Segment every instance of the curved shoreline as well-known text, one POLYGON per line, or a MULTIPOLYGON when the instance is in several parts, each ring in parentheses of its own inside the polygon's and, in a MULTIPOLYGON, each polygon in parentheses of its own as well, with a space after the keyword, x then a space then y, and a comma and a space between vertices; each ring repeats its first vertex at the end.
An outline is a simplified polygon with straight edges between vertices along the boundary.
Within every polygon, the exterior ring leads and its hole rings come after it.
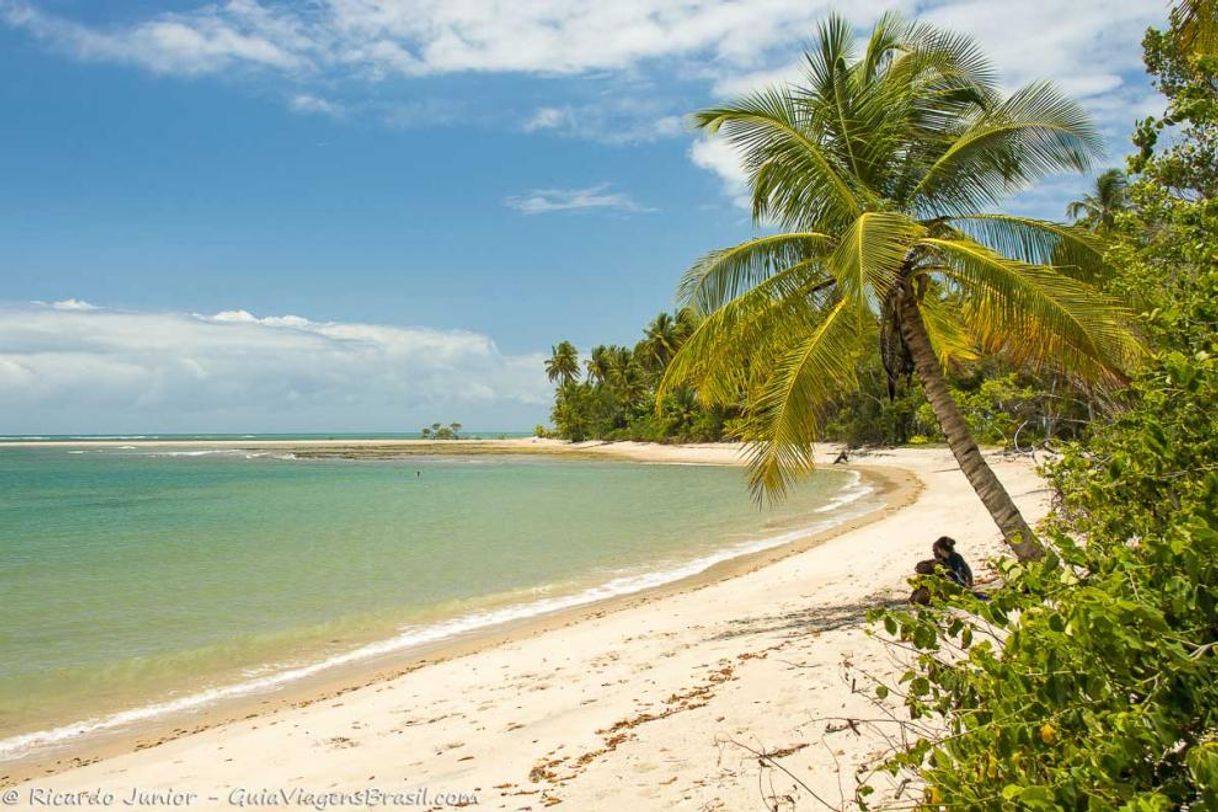
MULTIPOLYGON (((922 489, 918 479, 905 470, 849 465, 885 504, 831 526, 769 547, 731 557, 674 580, 617 595, 593 599, 517 619, 495 622, 436 640, 357 657, 346 663, 326 664, 298 679, 214 699, 195 707, 176 709, 110 730, 90 731, 56 744, 36 744, 32 753, 0 762, 0 786, 8 786, 37 776, 44 777, 126 753, 137 752, 187 736, 241 721, 305 707, 393 679, 426 666, 461 658, 499 646, 653 602, 671 595, 697 590, 758 569, 802 552, 878 520, 913 503, 922 489)), ((633 443, 576 445, 526 440, 444 442, 375 440, 356 444, 346 441, 267 441, 260 443, 230 441, 166 442, 149 440, 138 445, 159 447, 192 445, 229 448, 300 448, 302 456, 370 458, 415 453, 525 453, 618 459, 665 464, 739 465, 739 448, 733 445, 663 446, 633 443)), ((115 446, 119 441, 29 443, 38 446, 115 446)))

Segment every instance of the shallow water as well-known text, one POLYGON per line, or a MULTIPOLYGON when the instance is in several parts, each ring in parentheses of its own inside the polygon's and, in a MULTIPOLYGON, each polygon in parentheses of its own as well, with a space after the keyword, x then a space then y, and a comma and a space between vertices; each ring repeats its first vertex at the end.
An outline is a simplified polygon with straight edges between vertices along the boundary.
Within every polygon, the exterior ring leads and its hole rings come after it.
POLYGON ((273 686, 332 665, 671 581, 742 553, 778 544, 807 529, 825 526, 867 507, 866 490, 846 471, 819 471, 780 508, 760 511, 749 501, 740 469, 561 459, 522 455, 443 455, 379 461, 299 460, 278 451, 111 448, 0 448, 0 758, 19 755, 33 745, 273 686))

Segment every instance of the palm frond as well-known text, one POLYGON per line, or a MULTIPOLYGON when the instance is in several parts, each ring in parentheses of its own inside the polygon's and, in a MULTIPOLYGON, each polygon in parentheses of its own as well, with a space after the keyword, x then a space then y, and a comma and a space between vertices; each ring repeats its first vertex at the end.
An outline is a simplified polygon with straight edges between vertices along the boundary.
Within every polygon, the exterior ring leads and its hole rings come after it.
POLYGON ((998 94, 998 73, 976 40, 968 35, 942 30, 925 23, 917 22, 909 25, 905 33, 905 53, 895 59, 886 80, 903 83, 920 83, 920 89, 940 91, 950 88, 970 88, 976 94, 974 100, 982 108, 998 94))
POLYGON ((1133 328, 1132 314, 1116 301, 1103 295, 1090 286, 1047 267, 1009 259, 972 240, 925 238, 920 243, 941 257, 941 270, 957 284, 961 292, 961 311, 972 332, 986 351, 1001 351, 1018 363, 1056 368, 1093 377, 1122 378, 1142 350, 1133 328))
POLYGON ((966 324, 957 301, 946 298, 940 291, 932 289, 926 293, 918 304, 929 338, 942 367, 946 368, 953 363, 974 361, 979 357, 975 341, 966 324))
POLYGON ((657 400, 681 385, 692 383, 703 404, 729 405, 736 401, 752 377, 771 366, 774 357, 787 349, 784 345, 790 334, 804 330, 834 282, 815 260, 808 260, 779 271, 722 305, 702 319, 671 360, 659 384, 657 400))
POLYGON ((734 103, 701 111, 694 116, 694 123, 711 135, 722 134, 741 154, 751 182, 754 220, 773 220, 795 228, 811 222, 827 224, 849 222, 862 210, 859 191, 852 187, 847 170, 836 162, 812 133, 807 131, 796 100, 782 89, 772 88, 750 94, 734 103))
POLYGON ((1073 201, 1067 205, 1066 216, 1072 220, 1079 221, 1097 212, 1098 208, 1091 199, 1091 195, 1083 200, 1073 201))
POLYGON ((855 178, 861 175, 859 164, 854 152, 854 142, 857 137, 852 107, 857 88, 851 77, 850 65, 854 60, 854 41, 853 28, 844 18, 835 14, 819 25, 817 47, 806 55, 808 90, 795 92, 808 97, 803 110, 813 113, 808 120, 814 123, 814 129, 823 134, 821 142, 830 148, 855 178))
POLYGON ((1212 0, 1181 0, 1172 10, 1171 15, 1178 32, 1180 43, 1185 49, 1201 57, 1212 56, 1218 52, 1218 8, 1212 0))
POLYGON ((859 79, 864 84, 874 82, 883 67, 889 66, 898 53, 908 48, 908 34, 910 26, 896 11, 885 11, 874 25, 863 58, 858 62, 859 79))
POLYGON ((865 212, 846 229, 833 252, 827 259, 826 265, 837 280, 845 296, 853 297, 860 306, 866 306, 866 296, 882 300, 895 284, 910 246, 926 232, 921 224, 902 214, 891 212, 865 212))
POLYGON ((1038 219, 1002 214, 971 214, 947 218, 948 222, 957 227, 970 237, 1004 256, 1034 265, 1053 265, 1061 272, 1092 283, 1107 273, 1104 256, 1105 242, 1093 233, 1078 227, 1038 219))
POLYGON ((813 446, 818 430, 818 415, 829 401, 856 388, 856 362, 861 344, 858 326, 867 323, 857 311, 858 304, 849 297, 841 297, 821 315, 815 327, 798 340, 798 344, 781 359, 749 410, 748 419, 752 435, 749 439, 748 458, 750 487, 756 499, 779 499, 784 496, 793 480, 813 467, 813 446))
POLYGON ((677 298, 682 305, 693 308, 700 316, 709 313, 779 271, 813 257, 825 248, 831 238, 816 232, 788 232, 754 238, 729 248, 713 251, 698 260, 683 276, 678 285, 677 298))
POLYGON ((1050 83, 1035 83, 1017 91, 1004 101, 977 117, 929 166, 912 193, 912 202, 919 210, 932 215, 975 212, 997 203, 1007 195, 1048 174, 1066 171, 1087 171, 1093 158, 1103 154, 1104 145, 1101 136, 1081 106, 1062 95, 1050 83))

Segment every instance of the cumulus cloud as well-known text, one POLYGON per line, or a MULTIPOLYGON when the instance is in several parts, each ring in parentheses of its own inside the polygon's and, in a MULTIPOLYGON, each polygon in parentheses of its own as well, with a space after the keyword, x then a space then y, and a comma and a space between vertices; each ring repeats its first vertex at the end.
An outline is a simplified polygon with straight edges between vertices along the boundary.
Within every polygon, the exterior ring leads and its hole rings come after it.
POLYGON ((783 87, 799 81, 802 77, 804 70, 803 60, 799 60, 771 68, 741 73, 734 73, 718 76, 712 86, 712 91, 716 96, 729 98, 744 95, 750 92, 775 86, 783 87))
POLYGON ((412 429, 436 420, 455 420, 492 429, 532 425, 544 417, 550 393, 541 355, 505 355, 488 336, 471 332, 344 322, 319 322, 293 315, 259 317, 241 309, 206 315, 33 305, 0 306, 0 387, 6 394, 0 406, 0 424, 6 434, 126 430, 161 431, 351 430, 412 429))
POLYGON ((566 211, 574 211, 594 209, 604 209, 628 212, 647 212, 655 210, 641 205, 624 193, 610 191, 611 185, 606 182, 595 186, 579 189, 535 189, 524 194, 509 197, 504 201, 505 205, 522 213, 530 215, 566 211))
MULTIPOLYGON (((266 0, 231 0, 221 3, 199 3, 193 10, 159 14, 108 27, 87 25, 45 11, 32 0, 0 0, 0 11, 7 22, 89 58, 123 59, 158 70, 192 73, 245 62, 287 70, 338 66, 369 71, 375 76, 480 71, 562 74, 624 69, 650 59, 695 55, 719 65, 754 70, 776 69, 763 63, 774 47, 801 43, 835 4, 802 0, 619 0, 613 3, 590 3, 585 0, 551 0, 545 3, 482 3, 445 0, 321 0, 309 3, 266 0)), ((891 7, 978 35, 1010 77, 1018 81, 1041 76, 1097 75, 1138 66, 1137 42, 1145 26, 1163 17, 1167 6, 1138 0, 1078 0, 1066 8, 1057 0, 933 0, 919 4, 908 0, 857 0, 845 12, 856 25, 864 26, 891 7)))

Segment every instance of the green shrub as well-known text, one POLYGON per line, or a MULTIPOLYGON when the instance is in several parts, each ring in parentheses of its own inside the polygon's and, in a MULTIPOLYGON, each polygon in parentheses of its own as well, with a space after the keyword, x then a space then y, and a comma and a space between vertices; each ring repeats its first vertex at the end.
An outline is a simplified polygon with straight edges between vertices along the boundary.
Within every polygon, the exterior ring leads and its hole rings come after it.
POLYGON ((1218 416, 1218 171, 1218 87, 1214 80, 1215 58, 1189 54, 1174 15, 1172 31, 1147 34, 1147 61, 1157 86, 1169 97, 1169 116, 1142 123, 1137 138, 1144 151, 1132 162, 1142 175, 1129 189, 1134 208, 1117 217, 1109 288, 1138 303, 1156 352, 1134 379, 1114 417, 1093 422, 1084 443, 1072 444, 1046 471, 1059 503, 1042 536, 1050 551, 1044 559, 1026 566, 1002 564, 1004 584, 987 603, 935 581, 937 607, 873 614, 914 656, 912 666, 896 686, 878 686, 881 697, 900 691, 911 718, 913 742, 887 761, 889 771, 912 771, 926 785, 922 806, 969 809, 1218 810, 1218 416), (1168 124, 1181 134, 1161 155, 1154 155, 1157 131, 1168 124), (929 717, 940 729, 920 726, 929 717))
MULTIPOLYGON (((1073 445, 1047 472, 1062 502, 1044 537, 1051 555, 1027 567, 1003 564, 1005 585, 986 602, 936 583, 938 604, 952 608, 878 613, 888 631, 917 652, 914 665, 897 686, 881 686, 880 694, 901 690, 912 719, 937 716, 946 724, 947 736, 923 736, 889 763, 890 770, 915 769, 927 786, 924 803, 962 808, 1102 809, 1218 809, 1218 504, 1218 426, 1212 412, 1218 400, 1218 345, 1208 349, 1163 351, 1133 385, 1130 410, 1095 431, 1087 445, 1073 445)), ((1210 272, 1198 290, 1218 281, 1218 273, 1210 272)))

